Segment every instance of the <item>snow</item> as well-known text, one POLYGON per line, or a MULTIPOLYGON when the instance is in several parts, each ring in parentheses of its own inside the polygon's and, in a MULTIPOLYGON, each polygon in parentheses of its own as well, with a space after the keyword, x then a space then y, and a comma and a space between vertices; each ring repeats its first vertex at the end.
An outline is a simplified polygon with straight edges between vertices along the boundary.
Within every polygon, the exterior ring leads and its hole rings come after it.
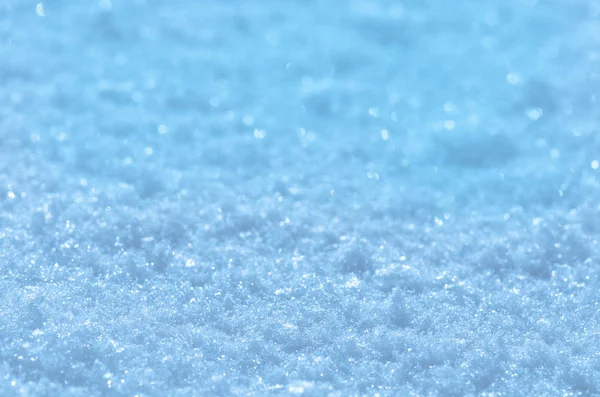
POLYGON ((481 2, 419 0, 160 1, 152 0, 50 1, 8 0, 0 3, 0 396, 231 396, 294 395, 327 396, 451 396, 594 395, 600 393, 600 147, 598 99, 600 84, 600 3, 595 0, 512 0, 481 2))

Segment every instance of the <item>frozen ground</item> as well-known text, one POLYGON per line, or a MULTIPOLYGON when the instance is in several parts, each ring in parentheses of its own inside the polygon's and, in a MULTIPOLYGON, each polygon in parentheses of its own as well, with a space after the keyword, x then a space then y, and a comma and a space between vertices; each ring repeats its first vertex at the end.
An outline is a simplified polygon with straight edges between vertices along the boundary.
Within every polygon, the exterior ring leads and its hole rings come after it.
POLYGON ((0 2, 0 396, 204 396, 208 395, 413 396, 525 396, 592 395, 600 393, 600 98, 600 2, 593 0, 407 0, 115 1, 59 0, 50 1, 4 0, 0 2))

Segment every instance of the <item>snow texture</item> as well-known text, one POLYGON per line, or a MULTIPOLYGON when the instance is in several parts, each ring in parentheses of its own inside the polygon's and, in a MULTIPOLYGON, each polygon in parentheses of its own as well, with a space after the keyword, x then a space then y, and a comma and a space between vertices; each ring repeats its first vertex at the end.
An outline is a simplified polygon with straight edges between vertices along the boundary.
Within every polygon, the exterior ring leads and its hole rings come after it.
POLYGON ((284 0, 99 0, 0 0, 0 396, 287 396, 584 396, 600 394, 600 98, 600 3, 596 0, 284 0))

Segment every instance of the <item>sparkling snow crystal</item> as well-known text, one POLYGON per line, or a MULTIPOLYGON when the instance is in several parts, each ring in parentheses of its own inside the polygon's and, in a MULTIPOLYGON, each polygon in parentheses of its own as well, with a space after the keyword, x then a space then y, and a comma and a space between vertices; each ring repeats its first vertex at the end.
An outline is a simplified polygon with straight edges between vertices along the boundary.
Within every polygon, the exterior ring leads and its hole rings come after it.
POLYGON ((48 1, 0 0, 0 396, 369 396, 584 396, 600 394, 600 3, 596 0, 517 0, 461 1, 410 0, 164 1, 152 0, 48 1))

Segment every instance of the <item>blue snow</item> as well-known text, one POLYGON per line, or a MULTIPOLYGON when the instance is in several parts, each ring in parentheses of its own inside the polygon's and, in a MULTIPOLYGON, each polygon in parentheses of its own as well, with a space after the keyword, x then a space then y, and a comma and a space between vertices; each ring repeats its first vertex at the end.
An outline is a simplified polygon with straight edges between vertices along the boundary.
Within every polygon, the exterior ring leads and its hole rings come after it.
POLYGON ((599 0, 172 0, 0 0, 0 397, 138 396, 588 396, 600 394, 600 6, 599 0))

